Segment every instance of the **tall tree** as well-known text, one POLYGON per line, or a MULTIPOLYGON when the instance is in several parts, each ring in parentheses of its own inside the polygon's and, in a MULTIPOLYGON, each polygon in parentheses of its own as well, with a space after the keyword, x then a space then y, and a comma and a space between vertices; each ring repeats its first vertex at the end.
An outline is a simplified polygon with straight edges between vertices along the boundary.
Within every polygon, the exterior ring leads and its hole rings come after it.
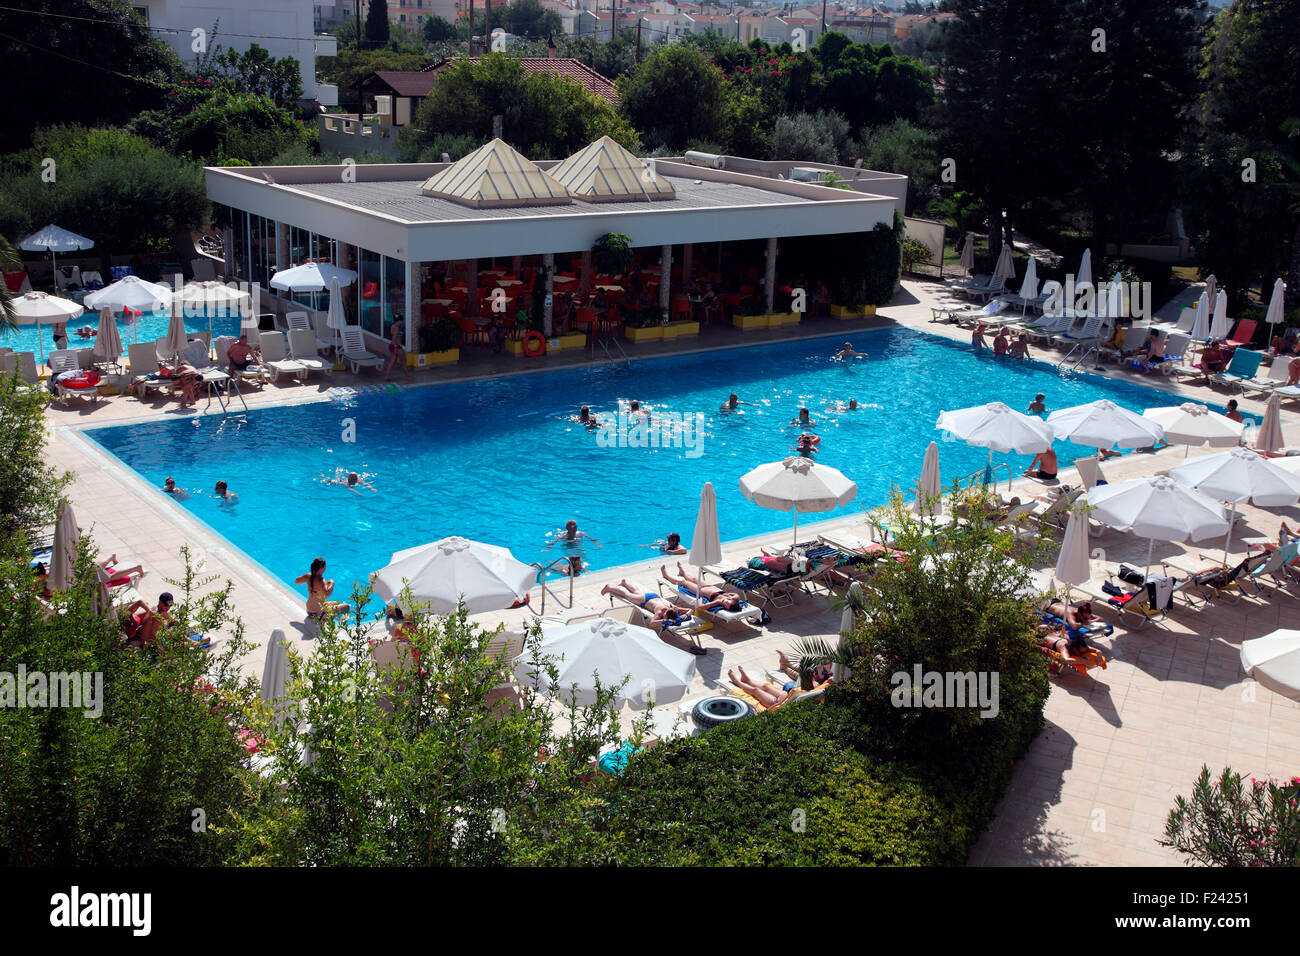
POLYGON ((382 47, 388 43, 390 35, 387 0, 369 0, 365 29, 365 39, 367 44, 374 47, 382 47))
POLYGON ((624 114, 636 128, 646 134, 650 142, 672 149, 684 148, 697 141, 720 142, 726 139, 721 73, 700 51, 681 46, 669 46, 652 52, 634 73, 620 80, 621 106, 624 114))

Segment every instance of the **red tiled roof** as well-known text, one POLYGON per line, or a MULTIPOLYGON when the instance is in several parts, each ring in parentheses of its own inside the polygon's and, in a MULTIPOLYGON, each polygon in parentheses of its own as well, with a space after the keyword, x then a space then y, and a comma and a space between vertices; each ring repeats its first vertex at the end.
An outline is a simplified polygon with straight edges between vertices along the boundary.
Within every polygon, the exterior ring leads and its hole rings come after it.
MULTIPOLYGON (((517 59, 525 72, 548 72, 566 76, 594 94, 615 106, 619 104, 619 94, 613 82, 576 59, 570 58, 530 58, 526 57, 517 59)), ((424 75, 435 74, 457 64, 467 58, 461 57, 445 58, 420 72, 424 75)), ((469 60, 476 63, 479 58, 475 57, 469 60)))

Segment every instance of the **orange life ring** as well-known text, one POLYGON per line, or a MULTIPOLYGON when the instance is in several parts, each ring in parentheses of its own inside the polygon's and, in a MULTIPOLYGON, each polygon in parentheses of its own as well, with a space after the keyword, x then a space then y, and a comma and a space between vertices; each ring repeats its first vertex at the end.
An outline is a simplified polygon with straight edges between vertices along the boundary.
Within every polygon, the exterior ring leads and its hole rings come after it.
POLYGON ((523 338, 521 347, 524 355, 528 357, 538 357, 545 354, 546 350, 546 341, 542 334, 536 331, 529 331, 523 338))

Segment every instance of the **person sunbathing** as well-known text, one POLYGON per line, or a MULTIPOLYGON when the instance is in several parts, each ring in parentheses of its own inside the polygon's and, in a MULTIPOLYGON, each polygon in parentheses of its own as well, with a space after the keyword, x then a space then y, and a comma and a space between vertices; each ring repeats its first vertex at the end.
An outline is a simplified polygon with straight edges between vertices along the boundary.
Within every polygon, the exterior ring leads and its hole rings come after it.
POLYGON ((1083 634, 1079 633, 1074 636, 1069 636, 1061 631, 1054 631, 1037 636, 1037 644, 1046 650, 1058 654, 1065 663, 1089 663, 1085 655, 1091 649, 1091 645, 1083 634))
POLYGON ((180 388, 182 400, 181 407, 190 407, 196 405, 199 386, 203 379, 203 375, 199 370, 183 361, 180 361, 172 373, 171 378, 175 386, 180 388))
POLYGON ((1155 366, 1165 361, 1165 339, 1159 331, 1153 331, 1145 354, 1142 358, 1134 360, 1131 367, 1146 372, 1151 372, 1155 366))
POLYGON ((700 605, 700 609, 706 611, 720 609, 730 611, 738 611, 746 605, 739 595, 717 586, 706 584, 688 573, 679 561, 678 566, 678 574, 675 578, 667 570, 666 564, 661 566, 661 575, 666 582, 687 589, 699 597, 704 603, 700 605))
POLYGON ((728 678, 731 683, 754 698, 767 710, 774 710, 779 708, 801 694, 797 686, 788 690, 777 691, 773 686, 756 683, 747 675, 742 667, 738 667, 740 677, 736 677, 736 671, 728 670, 728 678))
POLYGON ((1052 600, 1046 603, 1041 610, 1044 616, 1063 622, 1067 633, 1072 637, 1094 632, 1109 634, 1113 631, 1113 627, 1100 621, 1092 610, 1091 601, 1086 601, 1076 604, 1052 600))
POLYGON ((170 622, 170 608, 174 603, 173 596, 168 592, 162 592, 159 597, 156 609, 151 609, 146 602, 139 599, 125 609, 130 618, 124 624, 126 646, 143 647, 154 642, 163 625, 170 622))
POLYGON ((142 565, 138 564, 130 568, 123 569, 115 567, 118 560, 116 552, 106 560, 99 562, 99 566, 105 573, 107 577, 105 584, 109 587, 117 587, 128 584, 133 584, 137 580, 145 575, 142 565))
MULTIPOLYGON (((821 662, 814 665, 809 671, 810 686, 804 689, 809 689, 832 681, 833 665, 828 662, 821 662)), ((781 671, 791 677, 794 680, 782 689, 789 691, 803 682, 798 670, 782 651, 778 651, 778 665, 781 671)))
POLYGON ((787 556, 775 555, 763 548, 760 548, 761 555, 748 560, 748 567, 758 570, 764 570, 781 574, 787 574, 792 573, 795 560, 794 556, 787 556))
POLYGON ((650 592, 632 584, 625 578, 617 585, 607 585, 601 588, 601 595, 613 595, 629 601, 651 614, 651 623, 676 620, 688 613, 654 592, 650 592))
POLYGON ((261 357, 255 349, 247 343, 247 334, 241 334, 238 340, 230 346, 227 352, 228 366, 227 371, 232 377, 241 372, 254 372, 262 369, 262 362, 261 357))

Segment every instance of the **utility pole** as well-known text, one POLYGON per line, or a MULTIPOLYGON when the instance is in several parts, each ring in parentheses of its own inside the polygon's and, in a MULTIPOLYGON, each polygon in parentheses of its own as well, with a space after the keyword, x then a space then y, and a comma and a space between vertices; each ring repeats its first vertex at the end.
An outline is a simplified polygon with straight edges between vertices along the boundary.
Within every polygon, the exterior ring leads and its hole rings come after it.
MULTIPOLYGON (((358 132, 360 131, 360 125, 364 119, 364 101, 362 87, 363 74, 358 70, 357 83, 358 106, 357 104, 358 132)), ((356 19, 356 38, 357 48, 359 52, 363 49, 362 42, 361 5, 362 0, 354 0, 356 19)))
POLYGON ((473 58, 474 20, 474 0, 469 0, 469 27, 468 50, 468 56, 473 58))
POLYGON ((822 34, 825 34, 826 28, 827 0, 823 0, 822 14, 821 19, 821 30, 822 34))
POLYGON ((639 64, 641 60, 642 38, 642 29, 643 17, 638 13, 637 28, 636 62, 639 64))

